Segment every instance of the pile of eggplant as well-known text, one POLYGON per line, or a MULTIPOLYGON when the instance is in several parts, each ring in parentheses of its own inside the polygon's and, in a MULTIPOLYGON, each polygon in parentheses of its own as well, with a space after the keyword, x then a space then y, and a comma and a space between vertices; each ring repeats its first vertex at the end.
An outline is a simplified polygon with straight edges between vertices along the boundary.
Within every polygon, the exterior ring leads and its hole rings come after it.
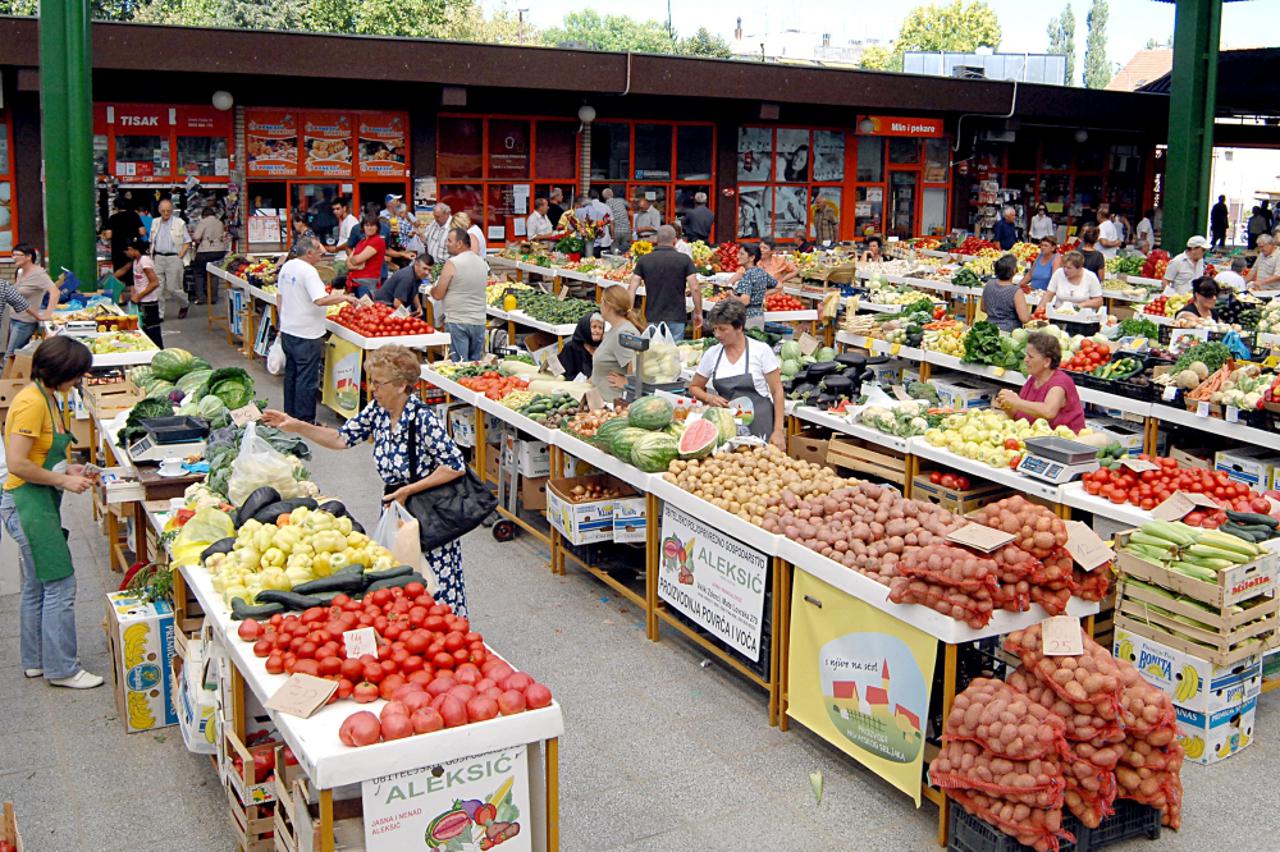
POLYGON ((825 410, 837 405, 842 401, 855 400, 861 395, 863 383, 875 381, 874 367, 887 363, 890 357, 883 355, 868 355, 857 351, 838 354, 834 360, 814 363, 803 368, 791 379, 783 382, 787 397, 825 410))

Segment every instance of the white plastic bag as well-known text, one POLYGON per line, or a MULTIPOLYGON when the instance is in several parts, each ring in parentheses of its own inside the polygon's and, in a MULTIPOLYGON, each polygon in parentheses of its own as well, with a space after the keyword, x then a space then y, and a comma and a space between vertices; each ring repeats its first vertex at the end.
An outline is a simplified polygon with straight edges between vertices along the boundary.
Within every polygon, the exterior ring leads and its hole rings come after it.
POLYGON ((274 488, 284 500, 301 494, 301 487, 294 477, 294 466, 290 459, 276 450, 256 434, 256 422, 250 422, 245 429, 239 453, 233 463, 227 486, 229 499, 233 505, 240 506, 254 490, 267 486, 274 488))
POLYGON ((650 341, 649 349, 642 354, 643 364, 643 382, 651 384, 671 383, 678 380, 681 372, 681 359, 676 341, 665 323, 647 326, 641 336, 650 341))
POLYGON ((385 504, 371 537, 374 542, 388 548, 398 565, 409 565, 428 579, 429 590, 436 588, 437 584, 432 573, 423 569, 427 567, 427 563, 422 554, 419 531, 419 521, 403 506, 397 501, 393 500, 385 504))
POLYGON ((283 352, 282 339, 280 335, 277 335, 269 346, 266 357, 266 368, 269 374, 277 376, 283 374, 285 367, 285 353, 283 352))

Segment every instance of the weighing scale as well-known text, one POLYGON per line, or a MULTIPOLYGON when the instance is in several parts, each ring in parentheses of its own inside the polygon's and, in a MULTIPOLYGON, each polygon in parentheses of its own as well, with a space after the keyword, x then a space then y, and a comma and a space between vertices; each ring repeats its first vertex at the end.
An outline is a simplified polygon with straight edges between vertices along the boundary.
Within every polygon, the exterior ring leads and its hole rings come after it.
POLYGON ((98 325, 96 320, 73 320, 63 324, 62 333, 70 337, 77 338, 84 338, 96 336, 98 332, 98 325))
POLYGON ((1016 470, 1022 474, 1054 484, 1064 484, 1098 468, 1097 449, 1089 445, 1053 436, 1030 438, 1025 441, 1026 451, 1016 470))
POLYGON ((643 366, 645 355, 650 346, 650 340, 638 335, 619 333, 618 344, 637 353, 634 371, 629 376, 623 395, 625 401, 632 402, 655 390, 661 390, 678 394, 683 393, 685 389, 684 383, 678 380, 670 383, 647 383, 643 381, 643 366))
POLYGON ((200 420, 190 417, 162 417, 143 419, 140 424, 147 434, 130 445, 128 451, 133 463, 158 462, 172 458, 184 458, 204 455, 209 430, 207 424, 200 420))

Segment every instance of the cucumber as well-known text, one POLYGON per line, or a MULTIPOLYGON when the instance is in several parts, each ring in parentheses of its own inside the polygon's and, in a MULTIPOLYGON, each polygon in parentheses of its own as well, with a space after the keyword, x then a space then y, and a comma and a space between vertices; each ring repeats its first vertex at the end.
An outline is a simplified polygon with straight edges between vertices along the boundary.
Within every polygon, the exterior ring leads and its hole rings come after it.
POLYGON ((284 612, 284 606, 278 603, 271 603, 255 606, 249 604, 242 598, 232 598, 231 605, 233 620, 242 620, 247 619, 264 620, 275 614, 284 612))
POLYGON ((357 563, 355 571, 341 570, 327 577, 312 580, 294 587, 293 591, 301 595, 308 596, 326 592, 355 594, 364 589, 368 583, 357 563))
POLYGON ((314 607, 324 606, 323 602, 318 598, 293 591, 265 590, 256 594, 256 599, 262 604, 280 604, 288 610, 301 611, 314 607))
POLYGON ((329 606, 340 592, 334 591, 329 592, 323 592, 310 595, 308 596, 320 602, 319 605, 325 607, 329 606))
POLYGON ((372 571, 363 573, 365 578, 370 583, 385 579, 389 579, 406 575, 412 573, 413 569, 409 566, 405 565, 400 565, 392 568, 374 572, 372 571))
POLYGON ((1280 526, 1280 521, 1268 515, 1256 513, 1250 513, 1233 511, 1227 510, 1226 514, 1230 520, 1242 526, 1257 525, 1261 525, 1274 529, 1280 526))
POLYGON ((1219 531, 1233 535, 1239 538, 1252 543, 1257 544, 1267 540, 1272 537, 1272 531, 1268 530, 1264 532, 1253 528, 1248 528, 1229 521, 1223 524, 1218 527, 1219 531))
POLYGON ((413 582, 418 582, 426 586, 428 581, 420 574, 415 572, 402 575, 379 580, 370 584, 365 590, 366 595, 379 590, 399 587, 402 588, 413 582))

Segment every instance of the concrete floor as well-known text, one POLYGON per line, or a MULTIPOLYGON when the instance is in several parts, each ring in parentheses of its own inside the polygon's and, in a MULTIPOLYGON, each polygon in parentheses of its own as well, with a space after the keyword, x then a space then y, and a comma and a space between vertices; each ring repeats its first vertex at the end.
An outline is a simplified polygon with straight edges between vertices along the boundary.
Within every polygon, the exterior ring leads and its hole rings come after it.
MULTIPOLYGON (((570 850, 935 850, 936 809, 926 802, 920 809, 849 758, 801 728, 784 733, 768 726, 766 696, 668 629, 658 645, 645 640, 641 614, 593 578, 571 569, 564 579, 548 574, 546 550, 527 536, 501 545, 483 527, 466 537, 463 548, 472 620, 494 646, 547 683, 564 708, 566 727, 561 753, 563 849, 570 850), (826 794, 819 806, 810 789, 809 772, 823 773, 826 794)), ((224 850, 232 847, 225 795, 206 758, 186 752, 176 728, 125 735, 108 687, 78 693, 23 679, 18 656, 18 596, 0 597, 0 799, 13 800, 29 852, 110 850, 224 850)), ((1115 849, 1274 849, 1280 820, 1267 766, 1280 757, 1277 699, 1269 695, 1260 702, 1254 746, 1215 767, 1185 766, 1185 828, 1154 843, 1131 842, 1115 849)), ((86 669, 110 676, 102 632, 103 594, 119 577, 109 574, 103 539, 90 520, 87 499, 70 497, 64 509, 78 571, 80 648, 86 669)), ((310 468, 323 491, 340 495, 366 525, 374 522, 380 488, 367 447, 339 453, 318 449, 310 468)), ((166 322, 166 339, 221 366, 247 363, 205 327, 202 307, 185 320, 166 322)), ((266 374, 259 361, 251 366, 261 394, 279 404, 280 381, 266 374)))

